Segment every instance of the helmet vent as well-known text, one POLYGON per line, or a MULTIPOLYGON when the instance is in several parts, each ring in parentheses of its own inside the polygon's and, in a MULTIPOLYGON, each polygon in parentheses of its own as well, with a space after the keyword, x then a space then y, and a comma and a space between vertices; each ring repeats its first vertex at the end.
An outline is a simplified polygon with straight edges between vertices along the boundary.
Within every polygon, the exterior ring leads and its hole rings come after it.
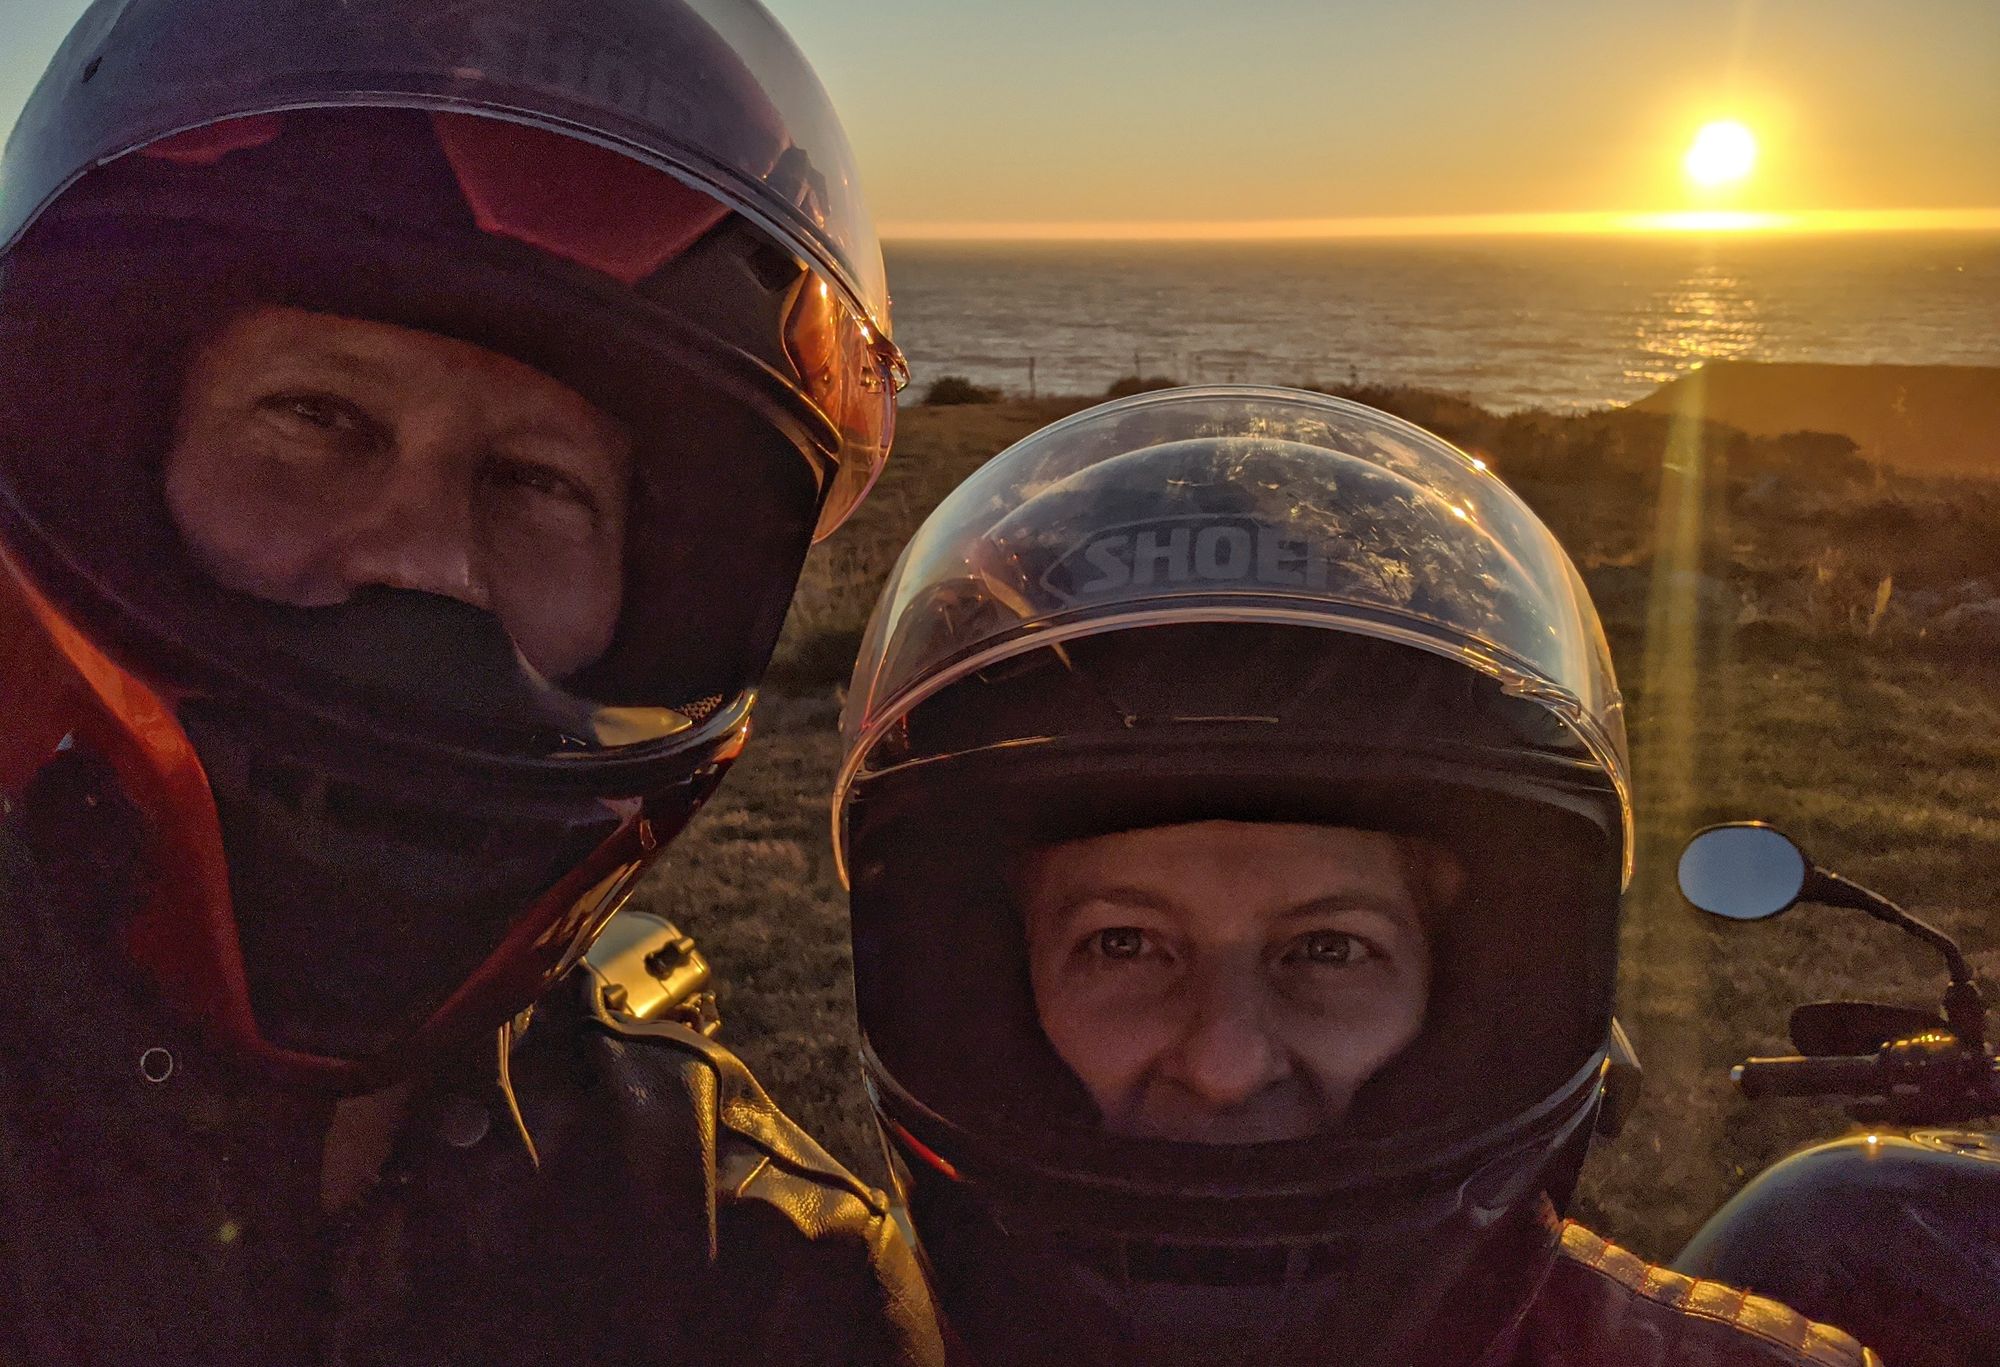
POLYGON ((1330 1243, 1249 1246, 1124 1240, 1111 1242, 1092 1241, 1078 1249, 1079 1259, 1110 1279, 1123 1283, 1212 1286, 1217 1287, 1280 1286, 1315 1280, 1329 1274, 1340 1260, 1340 1250, 1330 1243))
POLYGON ((725 700, 722 694, 711 694, 679 706, 675 710, 692 721, 699 723, 705 721, 719 710, 725 700))

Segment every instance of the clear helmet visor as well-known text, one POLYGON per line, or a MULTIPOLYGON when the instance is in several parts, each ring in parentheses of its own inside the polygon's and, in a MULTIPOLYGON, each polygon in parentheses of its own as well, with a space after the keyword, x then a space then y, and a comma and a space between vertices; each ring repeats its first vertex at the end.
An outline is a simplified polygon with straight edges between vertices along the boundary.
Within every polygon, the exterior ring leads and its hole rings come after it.
POLYGON ((1622 707, 1599 619, 1570 560, 1535 514, 1481 462, 1414 426, 1360 405, 1316 394, 1268 389, 1211 387, 1178 390, 1100 406, 1043 430, 995 457, 938 507, 892 571, 864 640, 842 722, 846 754, 837 802, 844 805, 859 777, 927 757, 890 743, 913 708, 951 684, 1024 654, 1087 636, 1145 625, 1242 622, 1309 626, 1413 646, 1458 661, 1547 708, 1579 739, 1623 796, 1629 789, 1622 707))

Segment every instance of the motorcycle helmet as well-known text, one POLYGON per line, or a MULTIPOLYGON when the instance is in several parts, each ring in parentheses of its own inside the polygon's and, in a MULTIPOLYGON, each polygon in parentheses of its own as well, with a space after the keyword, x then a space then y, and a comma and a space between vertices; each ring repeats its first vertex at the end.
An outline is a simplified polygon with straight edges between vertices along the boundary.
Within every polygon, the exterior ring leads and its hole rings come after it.
POLYGON ((807 547, 850 512, 886 459, 904 365, 893 343, 880 252, 839 123, 804 58, 756 0, 479 0, 100 0, 77 22, 12 132, 0 179, 0 790, 17 797, 58 753, 79 746, 107 760, 140 816, 149 879, 115 949, 161 1002, 273 1077, 342 1090, 366 1087, 505 1023, 570 966, 737 753, 807 547), (615 627, 582 664, 538 671, 494 613, 442 594, 364 585, 337 603, 302 607, 220 584, 184 545, 162 484, 192 358, 233 321, 262 308, 415 330, 534 367, 622 426, 632 446, 615 627))
POLYGON ((891 1170, 953 1326, 982 1365, 1057 1361, 1203 1363, 1474 1361, 1524 1309, 1557 1247, 1556 1205, 1570 1193, 1597 1111, 1610 1049, 1618 909, 1632 848, 1627 754, 1619 699, 1601 627, 1578 575, 1546 527, 1485 465, 1410 424, 1348 401, 1277 389, 1207 386, 1112 402, 1050 426, 997 456, 938 506, 892 571, 867 632, 846 705, 834 834, 852 905, 856 989, 866 1076, 891 1170), (1024 852, 1075 838, 1216 819, 1321 824, 1419 837, 1447 847, 1464 867, 1462 890, 1429 917, 1432 985, 1421 1032, 1362 1086, 1342 1121, 1304 1137, 1223 1145, 1111 1133, 1039 1025, 1013 872, 1024 852))

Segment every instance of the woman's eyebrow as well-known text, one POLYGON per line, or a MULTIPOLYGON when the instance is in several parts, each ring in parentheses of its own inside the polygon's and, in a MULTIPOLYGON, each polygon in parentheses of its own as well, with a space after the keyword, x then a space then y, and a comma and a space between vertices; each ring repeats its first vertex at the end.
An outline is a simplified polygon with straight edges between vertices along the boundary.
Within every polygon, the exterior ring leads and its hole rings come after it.
POLYGON ((1077 892, 1060 896, 1053 904, 1053 915, 1056 925, 1066 925, 1091 906, 1105 904, 1136 907, 1163 913, 1172 910, 1171 897, 1125 883, 1104 886, 1091 886, 1077 892))
POLYGON ((1352 891, 1327 894, 1287 908, 1276 919, 1288 921, 1344 912, 1367 912, 1395 920, 1415 922, 1420 920, 1420 912, 1413 900, 1366 889, 1356 889, 1352 891))

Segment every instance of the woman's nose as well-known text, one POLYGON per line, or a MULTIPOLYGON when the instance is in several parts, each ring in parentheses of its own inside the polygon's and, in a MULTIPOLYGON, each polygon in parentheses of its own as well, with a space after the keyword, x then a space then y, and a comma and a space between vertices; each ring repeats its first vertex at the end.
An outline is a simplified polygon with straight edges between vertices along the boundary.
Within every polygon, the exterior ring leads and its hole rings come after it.
POLYGON ((481 570, 472 479, 463 476, 449 451, 420 449, 398 451, 392 464, 374 475, 375 488, 359 491, 358 510, 345 521, 330 568, 348 594, 364 587, 382 586, 437 594, 488 609, 490 593, 481 570))
POLYGON ((1222 972, 1209 975, 1190 991, 1187 1027, 1166 1061, 1168 1075, 1201 1103, 1218 1111, 1239 1108, 1292 1074, 1292 1057, 1273 1029, 1263 997, 1263 986, 1254 973, 1222 972))

